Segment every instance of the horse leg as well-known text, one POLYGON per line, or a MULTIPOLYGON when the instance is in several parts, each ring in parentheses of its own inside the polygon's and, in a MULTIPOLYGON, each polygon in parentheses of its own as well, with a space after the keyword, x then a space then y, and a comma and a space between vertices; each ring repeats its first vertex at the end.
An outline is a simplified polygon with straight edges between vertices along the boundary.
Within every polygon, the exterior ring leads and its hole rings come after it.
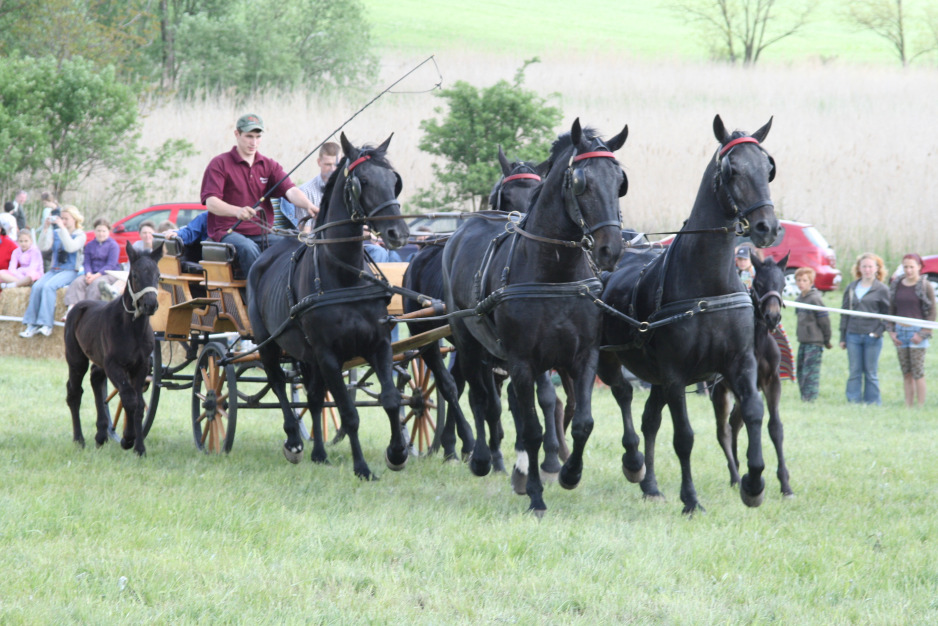
MULTIPOLYGON (((125 415, 125 426, 120 443, 121 448, 128 450, 132 448, 138 456, 145 456, 142 434, 142 425, 139 429, 136 424, 138 411, 142 422, 142 399, 139 388, 135 388, 136 381, 131 381, 126 371, 119 366, 107 367, 97 375, 93 365, 92 370, 92 384, 95 391, 97 402, 100 392, 103 401, 104 378, 105 373, 117 389, 125 415), (95 384, 96 375, 102 377, 98 379, 98 385, 95 384)), ((107 437, 108 420, 104 411, 98 413, 96 441, 105 441, 107 437)), ((139 384, 144 384, 142 379, 139 384)))
POLYGON ((433 373, 436 384, 442 394, 448 409, 446 413, 441 440, 445 461, 453 460, 457 458, 455 449, 457 428, 463 444, 462 452, 467 457, 475 441, 468 423, 459 405, 459 397, 456 384, 453 377, 445 366, 438 344, 434 343, 427 347, 421 355, 424 361, 433 373))
POLYGON ((761 430, 764 408, 761 396, 756 388, 755 357, 750 353, 732 364, 734 367, 730 375, 723 375, 729 382, 738 400, 738 407, 747 431, 748 440, 747 457, 748 473, 741 478, 740 489, 741 500, 748 506, 753 507, 760 506, 764 498, 765 483, 762 474, 764 470, 764 461, 761 442, 761 430))
POLYGON ((511 484, 514 491, 517 495, 527 495, 527 478, 530 466, 528 454, 524 442, 524 420, 521 408, 513 384, 509 383, 507 390, 508 407, 514 423, 516 436, 514 446, 516 458, 511 477, 511 484))
POLYGON ((456 426, 459 436, 463 443, 461 449, 462 459, 465 463, 469 458, 475 445, 475 438, 472 431, 472 427, 466 418, 459 404, 459 398, 462 396, 466 383, 465 379, 458 365, 458 353, 453 353, 453 367, 446 369, 450 374, 455 386, 455 402, 448 402, 449 410, 453 412, 455 406, 459 418, 456 423, 456 426))
POLYGON ((680 497, 684 505, 683 514, 691 516, 698 511, 705 512, 700 504, 693 482, 691 470, 691 454, 694 442, 694 433, 688 418, 684 386, 676 383, 670 383, 663 388, 663 393, 668 405, 674 429, 673 446, 681 466, 681 482, 680 497))
POLYGON ((729 422, 731 403, 733 399, 728 389, 723 383, 719 381, 711 395, 711 399, 716 420, 716 435, 718 443, 725 455, 730 476, 730 487, 739 484, 738 464, 735 453, 735 434, 731 429, 729 422))
MULTIPOLYGON (((469 460, 470 471, 477 476, 485 476, 491 471, 493 460, 492 452, 486 439, 486 423, 495 423, 497 429, 501 408, 490 367, 481 362, 475 367, 470 366, 468 371, 464 368, 463 375, 469 387, 469 403, 472 411, 476 429, 476 435, 475 444, 469 460)), ((469 362, 469 358, 462 358, 459 363, 469 362)))
POLYGON ((623 431, 622 444, 625 451, 622 457, 622 471, 628 481, 634 483, 642 482, 646 474, 645 459, 639 448, 639 438, 635 431, 631 414, 631 405, 633 397, 633 387, 624 377, 620 363, 616 357, 608 354, 604 354, 600 356, 597 372, 603 382, 608 385, 620 409, 623 425, 623 431))
POLYGON ((552 482, 556 480, 561 466, 559 455, 560 445, 556 425, 556 414, 558 399, 551 378, 550 371, 544 371, 535 378, 537 402, 544 417, 544 460, 540 467, 542 474, 542 480, 552 482))
POLYGON ((558 481, 561 486, 567 489, 572 489, 576 487, 581 479, 583 467, 583 453, 594 424, 591 412, 591 397, 597 369, 598 350, 594 349, 579 363, 575 375, 571 372, 574 382, 574 390, 576 406, 572 423, 571 431, 573 442, 573 447, 570 455, 563 465, 559 474, 558 481))
MULTIPOLYGON (((364 480, 376 480, 365 460, 361 447, 358 432, 360 420, 357 410, 350 396, 344 379, 342 375, 341 363, 335 354, 323 351, 317 354, 317 362, 320 374, 323 378, 327 389, 332 395, 339 411, 342 429, 349 440, 353 459, 353 470, 355 475, 364 480)), ((398 427, 398 438, 401 431, 398 427)))
POLYGON ((769 434, 775 448, 778 462, 777 475, 783 496, 789 497, 794 495, 789 483, 789 473, 784 458, 783 447, 784 431, 779 411, 779 406, 781 394, 781 382, 776 372, 763 381, 762 386, 766 401, 769 415, 768 428, 769 434))
MULTIPOLYGON (((264 368, 268 384, 280 404, 283 420, 283 429, 288 437, 281 448, 285 457, 290 463, 297 464, 302 459, 303 443, 298 422, 293 411, 289 406, 290 401, 286 392, 286 376, 280 364, 281 347, 273 342, 269 342, 261 347, 258 351, 261 362, 264 368)), ((257 340, 263 342, 259 334, 257 340)))
POLYGON ((393 356, 390 341, 384 341, 376 349, 370 361, 381 386, 379 401, 388 416, 391 430, 391 438, 388 446, 385 451, 385 458, 386 466, 393 471, 399 471, 405 468, 408 457, 408 450, 404 438, 400 418, 401 395, 394 383, 392 374, 393 364, 393 356))
POLYGON ((325 382, 316 367, 304 369, 304 384, 307 390, 307 409, 312 421, 312 450, 310 456, 311 462, 319 464, 328 464, 328 460, 323 431, 322 413, 326 391, 325 382))
POLYGON ((89 361, 85 355, 79 351, 77 355, 67 351, 69 370, 69 376, 66 387, 67 395, 67 404, 71 413, 73 429, 73 441, 83 449, 85 444, 80 421, 80 406, 83 393, 82 382, 89 366, 89 361))
POLYGON ((646 470, 645 477, 639 482, 645 499, 663 500, 664 496, 659 490, 654 469, 655 447, 657 434, 660 428, 662 417, 662 411, 665 403, 663 390, 660 385, 652 385, 651 390, 643 411, 641 428, 645 441, 645 464, 646 470))
MULTIPOLYGON (((522 439, 525 452, 530 462, 530 466, 536 467, 544 433, 535 406, 535 393, 534 384, 535 378, 531 369, 525 362, 512 363, 510 373, 512 381, 510 386, 517 400, 517 411, 522 423, 522 439)), ((539 472, 528 470, 525 491, 530 501, 529 510, 534 512, 536 516, 541 517, 547 509, 543 499, 543 485, 541 481, 539 472)))
MULTIPOLYGON (((90 373, 89 380, 93 394, 96 410, 96 431, 95 440, 97 448, 102 446, 108 441, 108 429, 110 425, 108 421, 106 406, 106 388, 108 379, 104 369, 92 363, 90 373)), ((126 417, 128 409, 121 397, 121 405, 126 417)), ((121 443, 123 449, 129 449, 129 446, 124 448, 123 439, 121 443)), ((116 386, 119 393, 120 388, 116 386)))

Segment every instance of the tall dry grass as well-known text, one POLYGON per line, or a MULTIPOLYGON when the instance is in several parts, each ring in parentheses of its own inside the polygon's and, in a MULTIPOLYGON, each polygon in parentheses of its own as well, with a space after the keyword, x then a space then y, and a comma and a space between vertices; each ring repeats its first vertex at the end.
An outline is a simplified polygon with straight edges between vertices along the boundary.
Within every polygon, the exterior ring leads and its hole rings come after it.
MULTIPOLYGON (((778 176, 772 188, 779 216, 815 223, 839 253, 843 267, 847 256, 868 248, 892 259, 907 250, 938 253, 938 232, 932 217, 938 193, 938 126, 931 120, 938 94, 938 73, 929 69, 806 64, 744 68, 702 63, 653 62, 586 54, 549 58, 528 68, 525 85, 543 94, 555 93, 564 114, 564 131, 575 117, 611 135, 628 122, 631 136, 619 156, 630 176, 630 194, 621 202, 626 223, 647 232, 678 228, 690 210, 703 170, 715 147, 710 121, 718 112, 729 127, 753 131, 774 114, 775 122, 765 145, 778 162, 778 176)), ((188 175, 175 181, 175 197, 148 197, 149 202, 197 199, 203 169, 210 157, 231 147, 234 121, 243 111, 256 111, 268 122, 262 150, 290 168, 358 108, 422 59, 390 57, 384 59, 380 84, 372 92, 325 97, 299 93, 263 96, 238 105, 231 97, 197 102, 174 102, 154 107, 144 122, 144 144, 153 147, 170 135, 192 140, 199 154, 187 161, 188 175)), ((419 123, 444 102, 428 93, 393 93, 380 99, 344 129, 353 142, 380 141, 394 131, 390 156, 405 180, 403 199, 431 182, 431 158, 418 150, 419 123)), ((445 53, 436 57, 446 87, 461 79, 480 86, 512 78, 522 58, 445 53)), ((438 76, 430 63, 399 85, 395 91, 419 91, 433 86, 438 76)), ((296 171, 295 180, 306 180, 317 172, 312 158, 296 171)), ((92 205, 105 189, 91 185, 82 192, 92 205)))

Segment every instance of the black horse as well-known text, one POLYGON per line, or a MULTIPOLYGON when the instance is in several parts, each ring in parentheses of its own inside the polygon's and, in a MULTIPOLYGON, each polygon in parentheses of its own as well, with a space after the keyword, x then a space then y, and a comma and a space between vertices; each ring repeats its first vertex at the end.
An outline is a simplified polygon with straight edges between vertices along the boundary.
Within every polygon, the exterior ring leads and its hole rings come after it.
POLYGON ((661 497, 654 472, 654 446, 664 404, 668 404, 674 426, 674 446, 682 467, 681 497, 686 515, 701 509, 691 476, 690 458, 694 435, 687 416, 684 387, 720 374, 738 399, 749 439, 748 474, 741 481, 741 498, 748 506, 758 506, 764 497, 763 462, 761 443, 762 402, 756 387, 756 361, 753 351, 753 317, 750 298, 737 275, 733 261, 735 234, 748 233, 756 247, 767 247, 776 238, 778 224, 768 186, 775 175, 774 162, 760 145, 771 128, 771 121, 750 136, 740 131, 727 132, 719 116, 714 117, 713 130, 720 145, 704 173, 690 217, 664 254, 626 255, 607 281, 601 298, 619 312, 605 315, 600 377, 609 385, 621 409, 623 422, 623 470, 629 481, 640 482, 645 497, 661 497), (642 431, 645 436, 645 459, 639 451, 631 416, 632 387, 625 381, 619 364, 653 385, 642 419, 642 431))
MULTIPOLYGON (((793 496, 789 481, 789 473, 784 459, 783 448, 784 432, 779 413, 779 406, 781 395, 781 380, 779 374, 780 350, 773 336, 781 319, 782 295, 785 285, 785 271, 788 259, 788 254, 777 263, 771 258, 763 262, 753 255, 752 262, 756 272, 752 285, 751 294, 754 310, 754 349, 758 367, 758 387, 764 396, 769 416, 768 431, 775 448, 778 462, 777 475, 783 496, 793 496)), ((717 429, 717 439, 727 459, 731 487, 739 484, 737 448, 738 437, 743 421, 738 405, 732 405, 733 400, 732 393, 725 381, 719 379, 713 388, 711 398, 715 413, 717 429)))
MULTIPOLYGON (((301 241, 286 239, 266 250, 251 269, 248 279, 249 316, 269 383, 281 404, 287 438, 282 449, 285 456, 291 463, 298 463, 304 449, 298 421, 288 405, 284 372, 280 366, 281 350, 298 362, 307 392, 310 415, 320 415, 327 388, 339 408, 342 426, 351 444, 355 475, 367 480, 373 477, 362 453, 358 435, 359 417, 342 376, 343 363, 356 356, 364 357, 373 368, 381 385, 380 402, 391 423, 391 439, 384 458, 391 470, 403 469, 408 456, 400 424, 400 395, 393 382, 390 330, 386 322, 389 293, 383 285, 369 279, 363 258, 363 224, 367 223, 372 231, 381 233, 388 246, 395 249, 406 243, 410 231, 400 216, 400 204, 396 199, 401 190, 401 178, 385 158, 391 137, 375 148, 356 149, 343 134, 339 137, 345 158, 327 182, 316 223, 315 238, 301 241)), ((323 463, 327 460, 320 419, 314 420, 312 462, 323 463)))
POLYGON ((124 294, 111 302, 85 300, 76 304, 67 315, 65 329, 65 354, 69 369, 67 388, 67 403, 71 411, 74 441, 84 448, 85 443, 80 422, 80 404, 83 393, 82 382, 91 364, 90 380, 97 413, 95 442, 99 448, 108 438, 109 420, 106 402, 106 383, 109 378, 117 390, 127 417, 120 445, 124 449, 134 448, 135 454, 145 455, 144 435, 142 423, 144 408, 143 388, 150 369, 150 360, 154 347, 154 338, 149 319, 157 309, 157 285, 160 273, 157 264, 162 255, 162 241, 149 253, 139 252, 127 241, 126 252, 131 264, 124 294))
MULTIPOLYGON (((456 458, 455 446, 457 429, 462 442, 462 455, 467 459, 474 445, 474 437, 459 404, 459 400, 464 382, 457 365, 452 374, 445 366, 438 342, 434 342, 420 349, 420 354, 430 369, 447 403, 444 425, 440 443, 444 451, 444 460, 456 458)), ((489 197, 489 205, 493 210, 503 212, 526 212, 531 198, 547 171, 547 161, 537 164, 524 161, 510 161, 499 146, 498 157, 502 176, 494 186, 489 197)), ((403 287, 440 301, 444 299, 442 275, 443 244, 431 243, 423 247, 412 257, 403 279, 403 287)), ((417 321, 407 322, 411 335, 431 330, 448 323, 444 321, 417 321)), ((405 313, 420 310, 423 304, 408 297, 404 302, 405 313)), ((458 352, 455 357, 458 362, 458 352)))
MULTIPOLYGON (((523 440, 531 463, 536 465, 543 435, 534 405, 534 378, 552 368, 564 369, 575 379, 576 411, 572 425, 574 448, 560 472, 559 481, 566 488, 576 487, 582 475, 582 455, 593 424, 590 407, 601 327, 601 312, 593 302, 601 287, 593 263, 600 269, 613 269, 622 247, 618 198, 626 193, 626 176, 613 155, 626 141, 627 127, 606 143, 576 120, 569 133, 561 136, 551 148, 548 174, 527 214, 517 223, 493 223, 480 219, 470 220, 446 243, 443 262, 447 310, 473 312, 472 316, 458 316, 450 319, 461 369, 469 385, 469 401, 478 431, 469 469, 480 477, 501 464, 500 408, 492 368, 500 365, 510 374, 524 420, 523 440), (486 421, 491 432, 488 445, 485 436, 486 421)), ((539 515, 546 511, 538 472, 529 472, 526 489, 532 510, 539 515)))

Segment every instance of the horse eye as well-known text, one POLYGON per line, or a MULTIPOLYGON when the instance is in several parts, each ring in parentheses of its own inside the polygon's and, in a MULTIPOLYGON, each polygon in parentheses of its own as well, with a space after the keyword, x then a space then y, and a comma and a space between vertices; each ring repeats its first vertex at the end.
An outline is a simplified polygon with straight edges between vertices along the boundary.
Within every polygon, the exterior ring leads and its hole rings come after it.
POLYGON ((582 195, 586 191, 587 185, 585 172, 580 168, 576 168, 573 173, 573 190, 576 195, 582 195))

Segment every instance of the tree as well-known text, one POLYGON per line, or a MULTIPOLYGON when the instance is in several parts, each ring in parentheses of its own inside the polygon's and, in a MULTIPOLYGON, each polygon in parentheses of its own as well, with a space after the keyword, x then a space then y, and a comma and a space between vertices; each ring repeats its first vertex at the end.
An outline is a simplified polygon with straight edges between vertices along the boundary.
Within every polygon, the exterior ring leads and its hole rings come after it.
POLYGON ((0 190, 5 198, 12 187, 50 187, 60 199, 91 175, 102 175, 117 181, 112 187, 109 200, 115 203, 128 195, 138 197, 154 181, 178 175, 179 158, 192 152, 192 146, 184 140, 170 139, 152 154, 138 146, 140 135, 135 88, 120 80, 113 66, 100 69, 91 61, 78 57, 62 61, 49 56, 39 59, 7 58, 0 68, 0 151, 10 157, 0 160, 0 190))
MULTIPOLYGON (((545 158, 562 114, 558 108, 546 105, 546 100, 534 92, 522 88, 525 68, 539 60, 535 58, 525 62, 515 75, 513 84, 503 80, 490 87, 479 89, 463 81, 456 82, 452 88, 442 90, 438 96, 446 100, 449 110, 442 122, 432 119, 422 121, 420 125, 425 134, 418 145, 422 151, 445 158, 445 163, 431 165, 436 181, 432 188, 419 192, 417 202, 423 207, 451 206, 469 203, 473 209, 479 208, 501 173, 496 157, 499 144, 512 158, 539 161, 545 158)), ((443 115, 444 109, 437 106, 435 113, 443 115)))
POLYGON ((887 40, 894 49, 903 67, 907 67, 915 58, 938 49, 938 22, 934 18, 938 15, 932 5, 921 11, 916 3, 899 0, 851 0, 845 18, 859 29, 871 31, 880 37, 887 40), (931 42, 926 39, 925 31, 932 31, 931 42), (920 33, 924 37, 914 37, 913 33, 920 33), (919 41, 919 45, 913 46, 913 40, 919 41))
POLYGON ((792 2, 784 3, 773 0, 687 0, 673 4, 673 8, 687 21, 698 25, 705 39, 712 48, 715 56, 735 63, 740 60, 746 65, 755 64, 764 50, 774 44, 799 32, 807 23, 816 5, 808 0, 795 6, 792 2))

